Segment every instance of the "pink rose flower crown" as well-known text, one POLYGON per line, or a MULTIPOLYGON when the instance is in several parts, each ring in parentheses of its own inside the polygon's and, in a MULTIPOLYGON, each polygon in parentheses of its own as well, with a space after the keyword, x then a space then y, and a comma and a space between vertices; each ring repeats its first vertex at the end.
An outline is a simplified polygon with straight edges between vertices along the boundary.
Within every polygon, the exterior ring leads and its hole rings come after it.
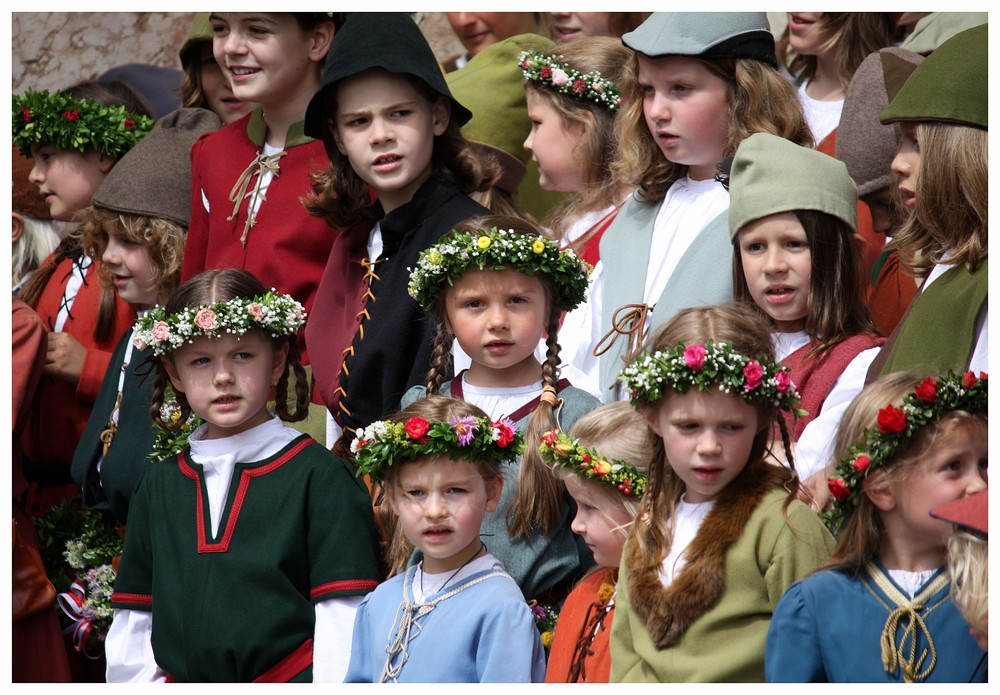
POLYGON ((978 377, 971 370, 963 375, 950 374, 941 378, 928 377, 904 397, 901 405, 888 404, 878 412, 876 428, 865 429, 858 442, 851 446, 846 457, 839 462, 834 475, 827 482, 834 499, 832 507, 823 513, 823 520, 832 533, 839 533, 850 515, 858 505, 864 482, 871 471, 883 468, 894 458, 904 452, 923 427, 939 421, 948 413, 959 410, 974 414, 988 414, 988 375, 981 372, 978 377))
POLYGON ((225 333, 240 336, 250 330, 259 329, 275 338, 296 334, 305 323, 306 315, 303 306, 289 295, 280 293, 273 288, 262 297, 248 298, 238 298, 206 306, 190 307, 173 314, 168 314, 164 307, 157 305, 142 315, 134 325, 132 341, 137 349, 152 348, 154 355, 161 356, 177 349, 197 336, 216 338, 225 333))
POLYGON ((473 463, 489 460, 500 462, 513 460, 523 452, 524 446, 523 436, 507 417, 496 421, 468 416, 451 422, 443 421, 432 422, 420 417, 410 417, 404 422, 378 421, 358 430, 349 448, 355 456, 358 476, 369 475, 372 480, 377 482, 383 479, 388 468, 399 462, 413 461, 422 456, 435 455, 447 455, 454 459, 463 459, 473 463))
POLYGON ((771 406, 800 415, 806 412, 795 407, 801 400, 787 368, 768 360, 757 359, 735 352, 731 342, 709 342, 686 345, 682 343, 673 348, 639 355, 623 370, 619 378, 630 390, 633 404, 643 403, 652 404, 662 399, 665 388, 671 388, 680 393, 685 393, 692 387, 706 393, 713 389, 741 396, 747 403, 771 406))
POLYGON ((602 76, 599 71, 583 73, 558 60, 563 56, 548 57, 534 50, 528 50, 521 53, 517 60, 525 79, 541 85, 580 101, 590 101, 605 107, 609 111, 614 112, 622 105, 622 98, 616 85, 602 76))

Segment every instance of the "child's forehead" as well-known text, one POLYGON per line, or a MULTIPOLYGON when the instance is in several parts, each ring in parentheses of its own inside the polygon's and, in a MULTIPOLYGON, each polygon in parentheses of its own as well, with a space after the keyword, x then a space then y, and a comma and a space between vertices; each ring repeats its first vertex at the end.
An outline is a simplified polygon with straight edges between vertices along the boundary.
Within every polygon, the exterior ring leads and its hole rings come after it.
POLYGON ((478 465, 463 458, 453 459, 448 454, 422 456, 414 461, 406 461, 397 463, 396 477, 397 483, 411 482, 419 480, 428 481, 443 479, 453 480, 458 479, 482 479, 482 473, 478 465))
POLYGON ((513 268, 508 267, 500 269, 488 269, 470 268, 465 270, 445 291, 459 293, 487 288, 493 291, 521 291, 536 290, 540 291, 544 288, 542 279, 536 275, 528 275, 513 268))

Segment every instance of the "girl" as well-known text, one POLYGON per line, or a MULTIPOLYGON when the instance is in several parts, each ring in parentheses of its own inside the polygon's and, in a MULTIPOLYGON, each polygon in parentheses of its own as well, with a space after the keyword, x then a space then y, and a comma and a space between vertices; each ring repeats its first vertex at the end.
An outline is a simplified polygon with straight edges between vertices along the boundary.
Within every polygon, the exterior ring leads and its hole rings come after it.
MULTIPOLYGON (((309 174, 329 165, 322 144, 303 133, 303 120, 310 99, 320 84, 321 71, 336 29, 331 13, 211 13, 210 18, 214 55, 237 99, 258 104, 252 113, 199 141, 191 151, 192 181, 191 219, 181 282, 208 268, 243 267, 271 287, 292 295, 311 312, 324 266, 336 232, 307 214, 301 203, 310 191, 309 174)), ((308 420, 299 427, 319 438, 325 429, 325 412, 317 395, 308 420)), ((304 336, 299 336, 299 349, 311 380, 304 336)))
POLYGON ((463 12, 446 12, 449 25, 464 48, 464 52, 445 61, 442 67, 445 72, 451 72, 464 67, 471 59, 490 46, 514 36, 526 34, 537 34, 539 30, 539 13, 519 12, 493 12, 485 13, 463 12))
POLYGON ((969 369, 977 372, 988 368, 988 125, 987 76, 981 68, 987 56, 987 24, 954 35, 916 68, 882 114, 882 123, 899 123, 903 139, 891 166, 911 216, 892 240, 912 272, 925 278, 907 313, 869 371, 869 382, 881 374, 907 369, 930 369, 938 373, 969 369))
POLYGON ((354 612, 362 596, 378 584, 376 537, 367 494, 350 467, 307 436, 283 425, 281 421, 303 417, 309 395, 298 378, 293 411, 286 405, 291 371, 303 371, 295 350, 295 334, 306 317, 301 304, 284 294, 269 290, 245 270, 225 269, 204 272, 181 286, 166 305, 147 312, 135 326, 135 342, 158 357, 151 414, 160 427, 177 428, 177 423, 160 415, 167 379, 176 392, 183 422, 192 410, 205 420, 179 455, 150 466, 135 491, 120 569, 112 599, 115 615, 106 643, 109 682, 133 681, 219 682, 341 680, 349 658, 354 612), (277 417, 266 409, 273 381, 277 380, 277 417))
POLYGON ((764 13, 698 13, 653 13, 638 29, 623 36, 623 42, 635 52, 627 79, 620 86, 624 102, 619 117, 617 156, 611 166, 614 176, 639 189, 627 201, 601 240, 601 257, 586 304, 565 318, 561 337, 571 351, 568 361, 587 374, 590 382, 583 386, 608 401, 623 397, 614 386, 623 360, 638 352, 647 330, 655 330, 683 307, 729 302, 732 295, 731 278, 723 267, 733 251, 724 242, 728 193, 715 178, 718 163, 734 154, 739 143, 753 132, 768 132, 811 146, 811 137, 791 85, 777 72, 773 38, 764 13), (628 335, 627 346, 614 339, 619 332, 628 335))
POLYGON ((619 38, 625 33, 634 30, 648 17, 650 13, 630 12, 550 12, 543 15, 543 21, 551 38, 560 43, 587 36, 606 36, 619 38))
POLYGON ((615 619, 611 631, 611 681, 707 682, 764 680, 764 642, 773 609, 787 587, 823 561, 835 544, 817 515, 796 499, 794 476, 766 460, 769 436, 774 425, 785 431, 778 412, 793 409, 798 398, 788 371, 774 363, 769 337, 752 311, 735 306, 686 309, 656 332, 647 351, 623 370, 622 378, 655 436, 654 455, 639 514, 624 548, 615 619))
POLYGON ((251 112, 257 105, 253 102, 246 102, 236 98, 226 75, 213 53, 213 32, 209 17, 210 12, 195 13, 193 23, 188 36, 180 48, 179 55, 184 75, 181 86, 181 101, 183 107, 197 107, 210 109, 218 115, 224 126, 237 121, 251 112))
POLYGON ((831 455, 832 442, 842 413, 864 385, 866 372, 884 340, 876 335, 862 288, 860 256, 854 238, 857 221, 857 193, 845 165, 829 156, 764 132, 743 140, 734 159, 730 181, 729 225, 733 243, 733 273, 734 299, 756 309, 771 328, 777 359, 789 369, 799 391, 806 416, 785 413, 785 421, 795 446, 795 467, 806 482, 802 495, 819 512, 828 497, 823 470, 831 455))
POLYGON ((13 145, 11 174, 12 182, 11 212, 12 216, 12 252, 11 256, 12 272, 12 293, 16 296, 24 285, 72 228, 71 224, 53 220, 44 199, 36 185, 28 179, 34 161, 22 156, 17 147, 13 145))
POLYGON ((609 37, 595 37, 575 40, 541 53, 534 50, 524 51, 517 59, 524 75, 528 114, 533 126, 523 146, 539 164, 541 188, 577 194, 566 200, 550 213, 547 225, 561 242, 593 266, 599 259, 600 239, 630 192, 629 187, 614 181, 607 166, 614 153, 614 118, 621 105, 617 84, 623 80, 631 53, 620 41, 609 37))
POLYGON ((646 471, 653 452, 651 434, 640 414, 626 402, 617 402, 599 407, 576 420, 568 435, 555 430, 542 436, 542 457, 563 481, 578 507, 571 529, 583 538, 593 552, 597 567, 571 591, 560 612, 548 660, 545 682, 608 682, 610 667, 609 635, 614 615, 615 595, 622 549, 646 485, 646 471))
MULTIPOLYGON (((190 213, 190 147, 202 134, 216 130, 221 123, 215 114, 205 109, 179 109, 160 119, 148 136, 121 160, 94 195, 92 205, 80 215, 85 253, 102 261, 100 281, 140 314, 166 301, 177 287, 184 250, 184 236, 190 213)), ((71 474, 82 492, 84 507, 107 511, 117 524, 126 524, 130 498, 146 466, 157 435, 148 418, 153 391, 152 382, 143 363, 150 354, 132 340, 131 331, 126 331, 115 347, 88 420, 72 459, 71 474)))
POLYGON ((559 349, 557 338, 561 313, 578 305, 586 288, 586 268, 572 252, 563 250, 522 219, 491 217, 469 219, 422 253, 410 277, 409 292, 426 313, 441 322, 425 384, 410 390, 402 400, 404 406, 426 394, 439 393, 471 401, 495 419, 510 417, 525 434, 525 455, 518 461, 504 464, 506 486, 497 509, 487 514, 482 528, 492 552, 502 561, 527 597, 541 604, 561 604, 573 584, 592 563, 591 553, 570 529, 574 510, 563 486, 544 465, 538 447, 542 433, 559 427, 568 428, 578 417, 598 405, 597 399, 558 377, 559 349), (471 360, 471 366, 448 381, 452 347, 455 340, 471 360), (544 335, 547 348, 545 363, 539 363, 535 350, 544 335))
MULTIPOLYGON (((42 374, 19 445, 22 449, 25 474, 32 485, 26 512, 39 517, 52 505, 77 494, 68 470, 118 339, 135 319, 134 309, 118 298, 112 288, 99 282, 100 256, 84 254, 80 230, 67 234, 19 292, 19 297, 37 312, 49 332, 42 374)), ((75 223, 76 215, 90 205, 92 196, 119 160, 148 133, 154 123, 141 99, 122 83, 85 82, 58 93, 32 91, 14 97, 13 143, 35 162, 28 179, 37 186, 53 219, 66 223, 75 223)))
POLYGON ((846 412, 835 442, 840 461, 829 483, 835 502, 824 518, 839 538, 836 550, 816 573, 790 588, 776 608, 766 646, 766 674, 769 681, 804 682, 987 682, 986 654, 977 647, 959 608, 950 599, 949 578, 944 568, 951 525, 928 514, 936 506, 986 489, 988 387, 986 374, 924 378, 902 371, 869 384, 846 412))
MULTIPOLYGON (((309 211, 346 230, 335 236, 319 292, 322 298, 305 333, 310 345, 317 346, 316 379, 333 419, 328 441, 337 441, 345 428, 348 433, 397 409, 403 392, 420 381, 430 360, 435 327, 405 295, 410 267, 415 266, 418 254, 464 218, 489 212, 466 195, 486 188, 494 172, 481 169, 459 129, 472 115, 451 96, 431 48, 412 19, 404 13, 355 13, 336 36, 320 89, 311 101, 306 120, 306 133, 323 139, 331 163, 329 169, 314 177, 315 195, 307 205, 309 211)), ((346 441, 339 445, 346 456, 346 441)))
POLYGON ((427 396, 387 419, 360 429, 351 447, 357 458, 358 472, 380 483, 407 539, 422 551, 422 561, 384 583, 365 598, 357 612, 347 682, 541 682, 545 672, 544 652, 528 605, 502 563, 488 552, 480 537, 484 514, 497 509, 504 481, 500 465, 523 450, 523 438, 508 419, 492 420, 480 409, 466 402, 439 396, 427 396))

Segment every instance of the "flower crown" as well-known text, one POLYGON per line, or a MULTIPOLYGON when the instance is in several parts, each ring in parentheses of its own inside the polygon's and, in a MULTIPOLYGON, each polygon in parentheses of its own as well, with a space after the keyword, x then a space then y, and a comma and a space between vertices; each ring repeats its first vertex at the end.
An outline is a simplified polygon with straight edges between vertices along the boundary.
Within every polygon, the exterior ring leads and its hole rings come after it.
POLYGON ((24 95, 14 95, 12 120, 13 144, 19 147, 23 156, 30 157, 30 144, 47 144, 61 150, 77 150, 82 152, 91 147, 111 157, 119 157, 126 153, 152 129, 155 120, 147 116, 128 113, 123 105, 107 105, 95 100, 77 99, 65 94, 27 90, 24 95))
POLYGON ((704 344, 678 345, 674 348, 640 355, 623 370, 619 378, 631 389, 632 402, 655 403, 662 398, 664 387, 670 387, 683 394, 692 386, 707 393, 715 383, 722 392, 739 394, 747 403, 776 407, 802 416, 806 412, 795 407, 799 401, 799 394, 787 368, 767 360, 761 361, 733 351, 732 342, 716 343, 710 339, 704 344))
POLYGON ((494 422, 486 418, 467 416, 455 420, 430 422, 420 417, 411 417, 404 422, 378 421, 358 430, 349 448, 356 458, 358 475, 368 474, 376 482, 384 477, 386 469, 400 461, 412 461, 421 456, 449 454, 452 459, 463 458, 472 461, 490 460, 500 462, 514 459, 523 452, 524 444, 523 437, 507 417, 494 422))
POLYGON ((276 338, 288 335, 294 335, 305 322, 306 314, 301 304, 288 295, 279 293, 273 289, 262 297, 248 298, 235 298, 228 301, 200 307, 188 307, 175 314, 167 314, 165 309, 158 305, 147 312, 135 323, 132 342, 140 351, 152 346, 154 355, 161 356, 191 342, 195 336, 219 337, 224 332, 240 336, 253 329, 260 329, 276 338))
POLYGON ((608 461, 595 451, 580 444, 578 439, 571 439, 566 433, 559 430, 553 430, 542 435, 539 450, 544 461, 549 464, 558 464, 585 478, 612 486, 625 496, 641 497, 645 491, 647 478, 634 467, 621 460, 608 461))
POLYGON ((829 479, 828 487, 834 498, 833 507, 823 513, 824 521, 833 534, 839 532, 850 515, 858 505, 864 481, 871 470, 886 467, 892 459, 904 451, 923 427, 939 421, 948 413, 958 410, 974 413, 988 413, 988 375, 981 372, 978 378, 970 371, 961 376, 952 373, 940 378, 928 377, 902 399, 901 407, 889 404, 878 412, 876 429, 865 429, 861 441, 850 447, 848 457, 838 463, 835 476, 829 479))
POLYGON ((564 56, 549 57, 533 50, 525 50, 518 57, 518 62, 525 78, 531 81, 549 86, 556 91, 581 101, 592 101, 614 112, 622 103, 622 97, 614 83, 602 77, 599 71, 583 73, 556 59, 564 56))
POLYGON ((570 311, 584 301, 590 267, 570 250, 560 250, 556 242, 539 235, 522 233, 493 227, 489 231, 481 229, 472 232, 459 232, 454 230, 443 237, 438 244, 420 252, 416 269, 410 269, 409 293, 427 313, 433 312, 435 303, 447 285, 452 285, 454 281, 470 268, 485 270, 501 270, 512 268, 526 275, 542 273, 551 279, 555 288, 554 304, 563 311, 570 311))

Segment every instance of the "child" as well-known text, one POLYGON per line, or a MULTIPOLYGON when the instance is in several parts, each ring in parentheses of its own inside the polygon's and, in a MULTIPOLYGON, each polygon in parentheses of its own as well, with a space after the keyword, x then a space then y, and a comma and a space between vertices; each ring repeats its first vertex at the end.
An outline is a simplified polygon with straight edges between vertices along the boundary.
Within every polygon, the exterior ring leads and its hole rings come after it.
POLYGON ((298 387, 292 411, 286 404, 291 372, 303 370, 295 352, 295 334, 305 319, 302 305, 287 295, 267 290, 254 276, 238 268, 203 272, 180 287, 167 304, 147 312, 135 326, 135 342, 158 357, 151 413, 159 426, 176 429, 177 423, 160 415, 167 378, 176 392, 183 422, 191 410, 205 420, 179 455, 149 466, 133 497, 125 546, 112 600, 115 616, 107 639, 108 681, 249 682, 341 680, 346 671, 354 613, 361 597, 377 585, 377 541, 367 493, 346 462, 336 458, 315 441, 280 422, 302 416, 308 405, 308 391, 298 387), (273 381, 277 380, 276 417, 267 410, 273 381))
POLYGON ((518 60, 525 78, 528 114, 533 126, 523 146, 538 163, 542 188, 576 194, 566 200, 550 213, 548 226, 560 241, 592 266, 599 260, 599 245, 601 237, 625 201, 631 187, 614 181, 606 164, 613 158, 615 141, 614 119, 621 105, 617 83, 621 82, 629 65, 630 52, 619 40, 608 37, 594 37, 575 40, 544 52, 529 50, 521 53, 518 60))
POLYGON ((970 625, 970 633, 974 636, 979 647, 984 653, 988 653, 988 510, 987 489, 948 503, 931 510, 931 516, 954 524, 954 531, 948 542, 948 574, 952 579, 953 599, 970 625))
POLYGON ((560 604, 583 572, 592 564, 591 553, 569 528, 575 511, 562 486, 543 463, 538 447, 542 433, 557 428, 569 428, 578 417, 599 405, 597 399, 558 377, 559 352, 558 335, 560 315, 580 303, 586 288, 586 266, 570 251, 560 251, 556 243, 522 220, 494 216, 469 219, 422 253, 409 282, 409 292, 426 313, 441 322, 425 384, 410 390, 402 400, 404 406, 425 394, 439 393, 470 401, 496 419, 507 416, 525 433, 525 456, 504 465, 507 485, 496 511, 488 513, 482 527, 491 551, 502 561, 527 597, 541 604, 560 604), (472 361, 469 368, 447 380, 455 340, 472 361), (539 363, 535 350, 544 335, 547 348, 545 363, 539 363))
POLYGON ((645 523, 634 524, 623 551, 616 612, 611 633, 611 681, 707 682, 762 681, 764 676, 764 645, 772 611, 786 588, 820 563, 835 545, 818 516, 795 498, 795 482, 788 470, 767 462, 768 439, 775 424, 784 430, 779 411, 794 409, 798 397, 788 372, 774 362, 769 336, 756 315, 738 305, 687 309, 668 322, 652 338, 648 351, 627 366, 621 377, 656 437, 647 487, 637 514, 645 523))
MULTIPOLYGON (((324 265, 337 232, 307 214, 301 202, 310 192, 309 174, 329 166, 323 144, 304 133, 303 121, 310 98, 319 86, 322 69, 336 28, 330 13, 247 13, 212 13, 210 17, 214 56, 239 100, 258 104, 250 114, 199 141, 192 150, 192 212, 181 282, 209 268, 239 267, 248 270, 269 286, 296 297, 311 313, 324 265)), ((308 420, 299 427, 318 438, 325 429, 325 412, 317 395, 308 420)), ((298 346, 309 381, 311 361, 302 334, 298 346)))
MULTIPOLYGON (((140 313, 166 301, 177 286, 184 253, 184 236, 190 216, 190 148, 200 136, 221 126, 217 115, 205 109, 179 109, 161 118, 148 136, 117 164, 93 197, 92 205, 81 215, 84 250, 90 257, 102 259, 101 282, 115 290, 119 298, 140 313)), ((145 469, 156 437, 149 419, 153 387, 144 362, 150 353, 135 345, 130 331, 126 331, 115 347, 88 420, 72 459, 71 474, 82 491, 84 507, 108 511, 119 525, 127 522, 130 498, 145 469)))
POLYGON ((183 107, 197 107, 210 109, 218 115, 224 126, 237 121, 250 113, 257 105, 253 102, 242 101, 236 97, 225 73, 213 54, 213 40, 214 36, 208 12, 195 13, 191 29, 180 49, 179 55, 184 76, 181 87, 181 102, 183 107))
MULTIPOLYGON (((118 339, 134 321, 135 311, 115 295, 114 289, 99 282, 100 256, 85 255, 78 229, 67 234, 19 292, 19 297, 37 312, 49 332, 43 374, 33 397, 30 414, 19 442, 26 474, 32 486, 26 512, 39 517, 52 505, 77 494, 69 471, 71 462, 118 339)), ((85 82, 58 93, 30 91, 14 97, 13 142, 34 164, 28 179, 37 186, 53 219, 73 224, 78 213, 90 205, 92 196, 116 164, 154 125, 141 99, 122 83, 85 82)))
POLYGON ((649 13, 633 12, 551 12, 543 14, 542 20, 551 38, 560 43, 587 36, 606 36, 620 38, 624 33, 634 30, 648 17, 649 13))
POLYGON ((546 669, 546 682, 608 682, 610 667, 609 635, 614 615, 615 597, 622 549, 646 486, 646 470, 653 453, 651 434, 640 414, 626 402, 617 402, 599 407, 578 419, 568 434, 556 431, 543 435, 541 452, 544 459, 563 481, 578 507, 571 529, 584 539, 593 552, 597 567, 571 591, 560 611, 546 669))
POLYGON ((11 256, 12 272, 12 294, 16 296, 35 271, 40 266, 72 228, 71 224, 53 220, 44 199, 36 185, 28 179, 34 160, 21 156, 18 147, 12 146, 12 185, 11 211, 12 217, 12 252, 11 256))
POLYGON ((987 682, 986 655, 978 648, 958 607, 950 601, 950 581, 945 569, 950 524, 928 516, 932 508, 986 489, 988 386, 985 374, 933 378, 902 372, 884 377, 865 388, 846 412, 836 439, 839 462, 829 483, 835 502, 825 517, 830 529, 839 534, 838 547, 819 571, 790 588, 776 608, 767 640, 765 670, 768 681, 801 682, 987 682))
POLYGON ((877 336, 865 301, 859 253, 854 239, 857 220, 857 190, 843 163, 827 155, 769 134, 757 133, 743 141, 737 151, 729 182, 730 192, 729 223, 733 244, 733 282, 735 299, 757 309, 770 326, 777 359, 788 368, 802 398, 800 408, 808 412, 800 417, 786 412, 785 422, 795 444, 795 466, 809 489, 800 490, 805 500, 815 499, 815 511, 820 511, 827 497, 825 476, 821 472, 831 455, 830 449, 842 413, 864 385, 865 375, 884 340, 877 336))
POLYGON ((977 372, 988 370, 988 83, 986 71, 988 24, 961 32, 944 43, 916 68, 881 116, 882 123, 898 123, 903 137, 892 167, 911 217, 892 241, 913 272, 925 278, 908 312, 869 370, 869 381, 896 370, 923 369, 939 373, 970 370, 977 372))
POLYGON ((321 283, 318 302, 306 333, 307 342, 316 348, 315 373, 320 392, 333 417, 328 442, 395 411, 405 390, 420 382, 430 360, 435 327, 406 296, 409 268, 416 265, 418 254, 464 218, 489 212, 466 194, 485 188, 493 172, 480 169, 459 129, 472 115, 451 96, 429 44, 411 18, 403 13, 353 13, 337 35, 324 71, 322 86, 310 102, 305 125, 306 133, 323 140, 331 162, 328 170, 313 178, 315 194, 307 208, 345 231, 336 235, 321 283))
POLYGON ((637 188, 601 240, 601 257, 586 304, 566 317, 560 338, 570 351, 567 361, 589 375, 590 383, 580 385, 607 401, 624 397, 615 385, 623 362, 639 351, 647 331, 653 331, 684 307, 730 302, 732 294, 731 276, 725 268, 733 250, 725 241, 728 192, 716 179, 717 164, 734 154, 739 143, 753 132, 769 132, 809 146, 812 140, 791 84, 777 72, 773 37, 764 13, 692 13, 653 13, 639 28, 622 36, 624 44, 636 51, 629 77, 620 87, 624 101, 618 119, 618 148, 612 174, 637 188), (619 333, 629 336, 627 341, 614 340, 619 333))
POLYGON ((497 509, 504 481, 500 464, 523 451, 523 438, 508 420, 491 420, 481 409, 462 401, 433 395, 416 402, 388 419, 361 429, 351 447, 357 458, 359 472, 380 483, 406 537, 424 553, 422 561, 382 584, 364 599, 357 612, 347 682, 540 682, 545 674, 544 652, 528 605, 501 563, 488 552, 480 537, 484 513, 497 509))

